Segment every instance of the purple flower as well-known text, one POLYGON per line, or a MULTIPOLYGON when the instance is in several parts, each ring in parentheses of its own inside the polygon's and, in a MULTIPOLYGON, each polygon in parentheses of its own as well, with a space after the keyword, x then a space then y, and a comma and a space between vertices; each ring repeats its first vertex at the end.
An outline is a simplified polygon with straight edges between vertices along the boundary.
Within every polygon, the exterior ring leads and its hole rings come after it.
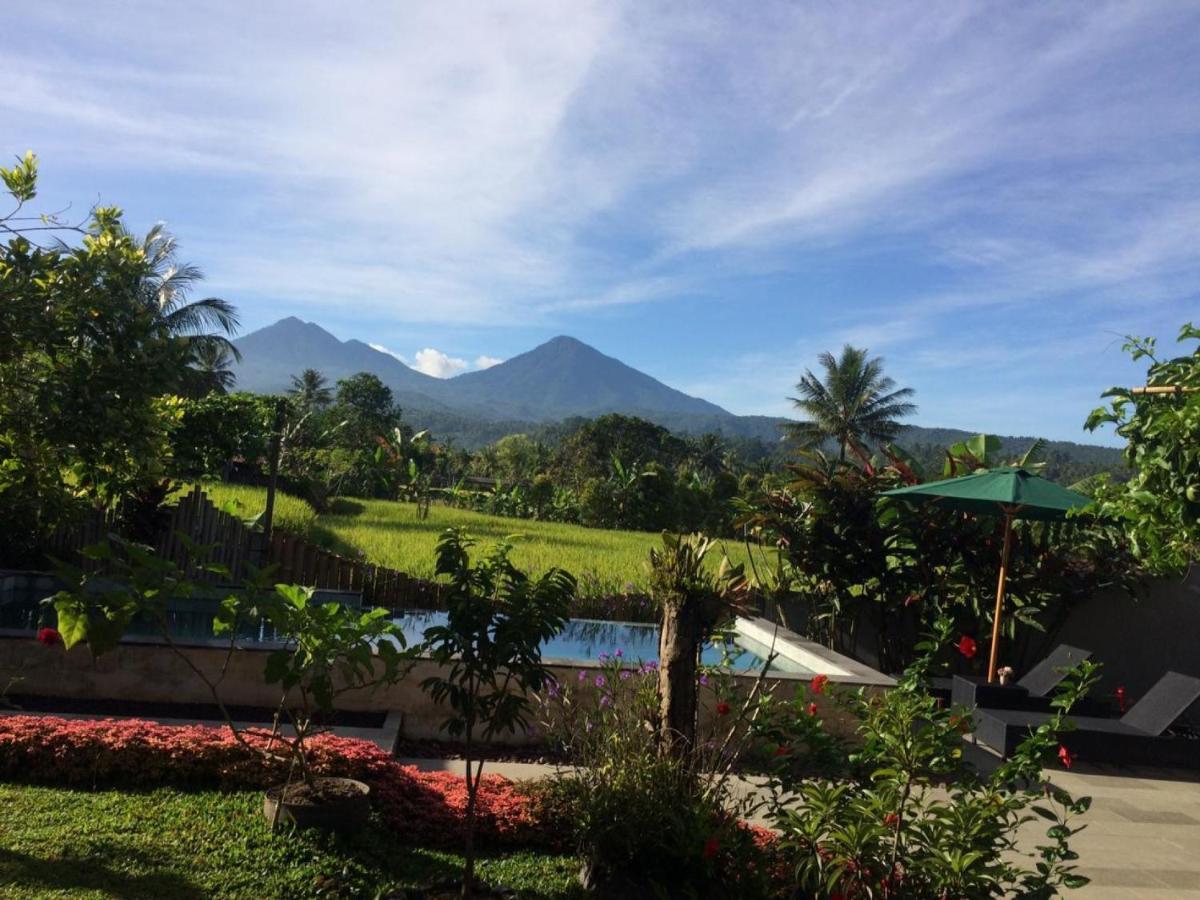
POLYGON ((585 681, 587 677, 587 672, 584 670, 579 670, 578 675, 578 680, 581 682, 585 681))
POLYGON ((632 675, 631 671, 627 670, 622 670, 620 674, 621 680, 627 680, 632 675))
POLYGON ((612 696, 606 693, 607 694, 602 695, 599 704, 603 708, 609 707, 613 704, 612 696))
POLYGON ((699 677, 699 682, 701 686, 708 686, 709 680, 707 674, 701 674, 700 679, 699 677))
POLYGON ((559 695, 559 684, 555 681, 550 681, 547 686, 547 697, 551 699, 556 699, 559 695))
POLYGON ((597 675, 595 679, 594 683, 596 687, 601 688, 606 687, 607 681, 604 675, 597 675))
POLYGON ((614 658, 619 659, 623 658, 623 650, 619 648, 614 651, 614 658))
POLYGON ((605 652, 600 653, 598 658, 600 663, 606 663, 608 660, 608 654, 605 652))

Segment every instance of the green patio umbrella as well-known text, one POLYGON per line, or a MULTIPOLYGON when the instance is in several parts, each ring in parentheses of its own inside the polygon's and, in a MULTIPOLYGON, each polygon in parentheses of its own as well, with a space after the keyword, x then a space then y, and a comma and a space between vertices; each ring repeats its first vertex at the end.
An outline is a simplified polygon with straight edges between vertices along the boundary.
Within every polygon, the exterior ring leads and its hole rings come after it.
POLYGON ((1014 519, 1057 520, 1064 519, 1068 511, 1091 503, 1089 498, 1019 467, 998 467, 973 473, 969 475, 886 491, 884 495, 911 502, 933 505, 959 511, 1004 517, 1004 541, 998 580, 994 621, 988 671, 988 682, 995 681, 1000 627, 1014 519))

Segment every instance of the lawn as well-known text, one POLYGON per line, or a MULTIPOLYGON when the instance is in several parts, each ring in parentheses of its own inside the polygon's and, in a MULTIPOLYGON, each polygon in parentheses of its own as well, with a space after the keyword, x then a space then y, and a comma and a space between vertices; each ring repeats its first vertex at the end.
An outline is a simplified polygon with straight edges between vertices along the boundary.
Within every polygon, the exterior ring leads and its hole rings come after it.
MULTIPOLYGON (((405 846, 395 841, 381 825, 351 838, 330 837, 316 832, 271 832, 261 812, 262 792, 104 791, 83 791, 0 783, 0 897, 15 898, 240 898, 377 897, 410 888, 423 888, 456 877, 462 859, 453 853, 405 846)), ((582 895, 576 881, 580 863, 572 857, 523 852, 485 854, 478 871, 484 881, 510 888, 524 898, 568 898, 582 895)))
MULTIPOLYGON (((645 563, 649 549, 660 541, 658 534, 587 528, 581 526, 498 517, 434 504, 427 520, 418 520, 414 504, 380 500, 343 499, 335 502, 332 512, 318 516, 303 501, 289 496, 285 502, 277 497, 277 526, 308 534, 321 543, 343 552, 361 550, 369 561, 424 578, 433 578, 435 546, 439 535, 448 527, 463 527, 486 547, 508 536, 515 545, 513 558, 520 566, 538 573, 556 565, 573 573, 581 582, 580 594, 586 596, 627 591, 630 584, 639 591, 645 587, 645 563)), ((265 506, 265 489, 212 483, 204 488, 218 505, 236 499, 249 517, 265 506)), ((725 545, 734 562, 746 560, 746 548, 732 540, 725 545)))

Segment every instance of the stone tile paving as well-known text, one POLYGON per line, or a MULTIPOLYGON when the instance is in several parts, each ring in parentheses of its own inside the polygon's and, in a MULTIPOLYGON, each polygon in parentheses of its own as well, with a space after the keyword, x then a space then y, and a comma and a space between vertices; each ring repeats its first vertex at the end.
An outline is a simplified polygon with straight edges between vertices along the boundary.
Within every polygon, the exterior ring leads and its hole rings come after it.
MULTIPOLYGON (((1081 821, 1088 827, 1072 840, 1072 847, 1080 854, 1080 871, 1092 879, 1090 886, 1066 895, 1088 900, 1133 900, 1143 898, 1200 898, 1200 773, 1108 767, 1086 767, 1078 763, 1072 771, 1047 771, 1050 780, 1076 796, 1091 796, 1094 804, 1081 821)), ((517 763, 488 764, 485 770, 517 780, 543 777, 554 771, 552 766, 517 763)), ((462 772, 461 760, 402 760, 423 769, 462 772)), ((1044 833, 1034 822, 1023 844, 1032 848, 1044 833)))
POLYGON ((1092 878, 1092 884, 1075 895, 1098 900, 1166 897, 1179 898, 1200 898, 1200 772, 1190 772, 1078 765, 1071 771, 1050 772, 1050 781, 1075 795, 1093 797, 1092 809, 1081 820, 1089 826, 1072 840, 1072 846, 1080 855, 1079 863, 1082 873, 1092 878))

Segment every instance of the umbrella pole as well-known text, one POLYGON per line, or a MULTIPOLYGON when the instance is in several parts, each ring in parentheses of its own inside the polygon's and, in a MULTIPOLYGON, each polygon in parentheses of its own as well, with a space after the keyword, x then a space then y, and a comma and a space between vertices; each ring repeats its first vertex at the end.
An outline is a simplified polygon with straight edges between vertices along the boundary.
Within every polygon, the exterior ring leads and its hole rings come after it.
POLYGON ((1011 546, 1013 514, 1006 510, 1005 515, 1005 529, 1001 564, 999 572, 991 643, 989 656, 988 683, 994 683, 996 679, 997 661, 1000 636, 1001 618, 1006 585, 1006 578, 1011 546))

